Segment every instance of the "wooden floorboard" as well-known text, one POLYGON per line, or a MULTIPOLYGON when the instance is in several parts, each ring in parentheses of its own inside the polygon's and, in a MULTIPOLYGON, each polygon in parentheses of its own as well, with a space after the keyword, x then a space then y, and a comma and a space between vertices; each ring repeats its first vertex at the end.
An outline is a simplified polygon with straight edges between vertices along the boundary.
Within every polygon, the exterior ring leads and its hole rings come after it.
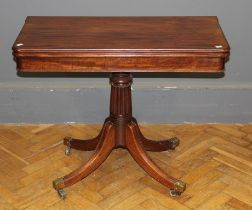
POLYGON ((180 146, 174 151, 155 153, 149 153, 151 157, 157 164, 171 175, 183 180, 188 184, 188 188, 180 197, 174 198, 170 197, 168 189, 150 178, 133 160, 126 150, 120 149, 114 150, 104 164, 84 180, 66 189, 67 195, 66 200, 61 200, 52 186, 52 180, 68 173, 88 161, 93 152, 82 152, 74 150, 71 156, 65 156, 62 138, 68 136, 84 139, 91 138, 98 134, 101 125, 73 124, 60 124, 34 125, 0 124, 0 209, 24 209, 29 210, 36 209, 97 210, 111 209, 158 210, 169 209, 174 210, 187 209, 218 210, 227 209, 232 210, 236 209, 247 210, 252 209, 252 124, 189 124, 175 125, 161 124, 157 125, 145 124, 140 127, 146 137, 159 140, 166 137, 178 136, 181 141, 180 146))

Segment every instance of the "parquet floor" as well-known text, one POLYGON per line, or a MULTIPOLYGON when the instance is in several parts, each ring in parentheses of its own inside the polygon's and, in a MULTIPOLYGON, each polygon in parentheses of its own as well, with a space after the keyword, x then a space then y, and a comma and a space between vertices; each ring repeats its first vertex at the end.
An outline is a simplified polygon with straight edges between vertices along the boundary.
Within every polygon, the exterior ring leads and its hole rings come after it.
POLYGON ((73 151, 71 156, 65 156, 62 141, 63 136, 72 136, 85 139, 95 136, 100 129, 100 125, 77 125, 73 124, 61 125, 9 125, 1 124, 0 129, 0 210, 9 209, 47 209, 86 210, 109 209, 160 210, 167 209, 178 210, 186 209, 219 210, 226 209, 231 210, 235 209, 248 210, 252 208, 252 125, 227 125, 223 124, 197 125, 186 124, 182 125, 142 125, 141 128, 146 137, 158 139, 174 136, 178 136, 181 140, 181 145, 173 152, 149 153, 155 162, 170 174, 187 182, 188 187, 185 193, 179 198, 171 198, 166 188, 150 178, 133 160, 127 152, 121 149, 115 150, 100 168, 81 182, 67 189, 67 200, 61 200, 53 189, 51 182, 56 178, 68 173, 88 160, 92 152, 73 151))

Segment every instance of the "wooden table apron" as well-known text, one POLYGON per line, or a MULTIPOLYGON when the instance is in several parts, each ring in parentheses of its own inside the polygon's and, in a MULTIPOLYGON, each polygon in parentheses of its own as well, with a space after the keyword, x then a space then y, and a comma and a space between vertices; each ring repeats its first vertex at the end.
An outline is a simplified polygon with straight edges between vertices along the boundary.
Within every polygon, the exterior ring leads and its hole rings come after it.
POLYGON ((151 176, 159 182, 169 188, 172 196, 180 195, 186 188, 186 183, 169 175, 156 165, 145 151, 159 151, 174 150, 179 144, 179 140, 175 137, 161 141, 150 140, 144 137, 140 130, 136 120, 132 115, 131 85, 133 81, 131 72, 168 72, 217 73, 223 71, 230 52, 230 49, 216 17, 83 17, 47 17, 32 16, 27 18, 23 27, 13 46, 13 53, 19 72, 40 72, 44 73, 57 72, 111 72, 110 83, 111 87, 110 106, 110 115, 105 121, 102 129, 97 137, 87 140, 83 140, 66 137, 64 141, 67 156, 71 153, 71 148, 85 151, 90 150, 95 150, 94 154, 87 163, 65 176, 53 181, 53 185, 61 197, 66 197, 63 188, 70 186, 86 177, 95 170, 103 163, 113 149, 120 147, 127 149, 137 163, 151 176))

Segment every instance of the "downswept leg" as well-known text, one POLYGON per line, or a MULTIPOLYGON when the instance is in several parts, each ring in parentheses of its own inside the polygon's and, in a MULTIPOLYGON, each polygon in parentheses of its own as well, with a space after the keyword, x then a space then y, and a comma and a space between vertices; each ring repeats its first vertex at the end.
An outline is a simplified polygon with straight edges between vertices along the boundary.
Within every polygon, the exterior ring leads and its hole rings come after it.
POLYGON ((180 195, 186 188, 186 184, 180 180, 176 179, 172 177, 167 174, 154 163, 145 151, 144 152, 143 146, 140 140, 140 137, 137 131, 135 122, 132 122, 128 124, 126 132, 126 145, 131 155, 138 164, 152 177, 162 184, 166 186, 171 189, 171 195, 175 196, 176 195, 180 195))
POLYGON ((53 181, 53 187, 59 192, 60 196, 64 198, 64 193, 63 188, 68 187, 76 183, 84 178, 90 174, 98 168, 106 159, 115 146, 115 131, 114 127, 112 123, 108 123, 105 127, 105 129, 101 136, 101 138, 98 144, 95 152, 88 162, 86 164, 75 170, 69 174, 61 178, 59 178, 53 181))
POLYGON ((90 139, 86 140, 76 139, 69 137, 65 137, 63 141, 64 145, 66 145, 67 146, 65 152, 66 155, 70 155, 71 153, 71 149, 74 149, 84 151, 90 151, 95 150, 107 125, 110 122, 108 121, 110 120, 106 119, 102 128, 100 132, 97 137, 90 139))
POLYGON ((179 140, 177 137, 174 137, 169 139, 157 141, 148 139, 149 138, 144 137, 144 136, 141 131, 137 123, 136 119, 133 118, 133 122, 135 123, 135 129, 138 134, 139 138, 140 139, 145 150, 154 152, 158 152, 170 150, 174 150, 179 144, 180 141, 179 140))

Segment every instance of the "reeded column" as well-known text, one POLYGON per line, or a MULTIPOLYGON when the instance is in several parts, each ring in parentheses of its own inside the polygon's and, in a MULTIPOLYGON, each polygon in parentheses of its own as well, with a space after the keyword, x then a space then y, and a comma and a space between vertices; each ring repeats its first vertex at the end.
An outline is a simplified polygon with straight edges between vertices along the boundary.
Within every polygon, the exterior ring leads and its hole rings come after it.
POLYGON ((132 118, 132 104, 131 93, 132 75, 129 73, 112 73, 110 79, 111 88, 110 105, 110 118, 112 121, 116 126, 116 137, 117 147, 125 147, 125 129, 126 125, 132 118))

